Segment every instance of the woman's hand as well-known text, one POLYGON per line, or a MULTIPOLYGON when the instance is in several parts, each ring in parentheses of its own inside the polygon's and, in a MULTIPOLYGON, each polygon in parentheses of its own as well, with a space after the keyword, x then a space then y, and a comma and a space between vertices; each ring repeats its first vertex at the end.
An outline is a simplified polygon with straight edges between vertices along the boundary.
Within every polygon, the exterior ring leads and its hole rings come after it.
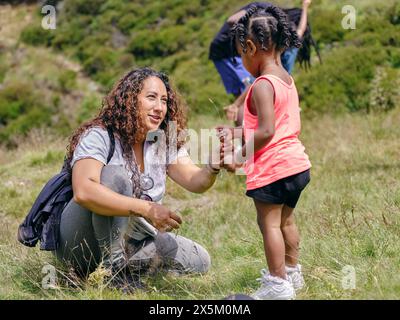
POLYGON ((176 214, 166 207, 162 205, 155 203, 151 203, 151 209, 146 213, 146 218, 151 221, 152 225, 157 229, 161 231, 170 231, 174 229, 178 229, 182 221, 181 217, 176 214))
POLYGON ((311 5, 312 1, 313 0, 303 0, 303 8, 307 8, 311 5))

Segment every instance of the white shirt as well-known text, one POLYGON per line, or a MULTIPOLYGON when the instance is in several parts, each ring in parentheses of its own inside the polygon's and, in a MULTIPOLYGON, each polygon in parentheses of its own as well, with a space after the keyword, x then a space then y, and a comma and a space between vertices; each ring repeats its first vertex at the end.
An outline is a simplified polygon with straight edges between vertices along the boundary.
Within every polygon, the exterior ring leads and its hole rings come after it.
MULTIPOLYGON (((178 158, 182 157, 189 156, 185 147, 181 147, 177 152, 170 148, 168 155, 165 146, 165 141, 159 138, 160 142, 145 141, 144 146, 144 174, 152 178, 155 184, 151 189, 144 192, 152 198, 153 202, 161 203, 165 193, 166 178, 168 165, 173 162, 178 158)), ((71 161, 71 168, 79 159, 90 158, 96 159, 106 165, 110 147, 110 141, 107 130, 100 127, 94 127, 87 130, 82 136, 74 151, 73 157, 71 161)), ((120 142, 116 137, 115 142, 115 151, 108 165, 119 165, 124 167, 131 183, 131 179, 133 174, 123 157, 120 142)))

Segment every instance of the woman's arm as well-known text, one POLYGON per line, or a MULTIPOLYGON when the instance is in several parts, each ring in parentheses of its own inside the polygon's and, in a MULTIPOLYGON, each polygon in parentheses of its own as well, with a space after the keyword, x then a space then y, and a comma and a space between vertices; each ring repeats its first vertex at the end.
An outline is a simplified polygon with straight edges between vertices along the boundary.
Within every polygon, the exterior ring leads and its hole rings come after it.
POLYGON ((179 158, 168 166, 168 174, 171 179, 181 186, 187 190, 191 192, 198 193, 202 193, 209 189, 214 183, 219 170, 219 166, 214 168, 209 165, 203 168, 198 167, 192 162, 191 158, 186 156, 187 157, 181 157, 179 158))
POLYGON ((232 26, 236 23, 246 14, 246 10, 242 10, 234 14, 227 19, 227 23, 231 26, 232 26))
POLYGON ((104 165, 100 161, 90 158, 86 158, 76 162, 73 167, 72 174, 72 184, 74 196, 74 201, 91 211, 101 215, 110 216, 130 216, 132 215, 141 216, 150 220, 155 227, 160 230, 174 228, 178 228, 181 222, 181 218, 167 208, 159 204, 126 196, 119 194, 104 186, 100 182, 101 171, 104 165))
POLYGON ((302 12, 299 24, 297 29, 297 33, 300 39, 302 38, 307 28, 308 10, 309 5, 311 4, 312 0, 303 0, 302 12))

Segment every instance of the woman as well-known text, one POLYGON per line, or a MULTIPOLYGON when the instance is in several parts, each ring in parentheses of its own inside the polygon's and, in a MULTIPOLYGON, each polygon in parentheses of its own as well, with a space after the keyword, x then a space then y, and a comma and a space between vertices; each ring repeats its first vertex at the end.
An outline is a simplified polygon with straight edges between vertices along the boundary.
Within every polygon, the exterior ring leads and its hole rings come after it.
POLYGON ((108 271, 114 285, 126 284, 131 287, 135 285, 135 280, 125 271, 134 270, 136 274, 161 267, 178 272, 206 272, 210 265, 210 257, 206 250, 198 244, 186 238, 167 232, 179 228, 182 221, 178 215, 160 203, 165 193, 166 175, 185 189, 198 193, 204 192, 212 186, 219 171, 219 165, 208 164, 204 169, 194 165, 185 149, 183 139, 179 139, 185 131, 186 119, 183 108, 169 82, 167 76, 148 68, 141 68, 130 72, 119 81, 103 101, 103 107, 98 116, 82 125, 71 137, 67 157, 71 167, 74 196, 63 211, 60 226, 60 247, 56 252, 57 257, 71 265, 81 274, 86 274, 94 270, 101 261, 108 271), (115 150, 109 162, 107 162, 111 141, 107 128, 112 130, 115 138, 115 150), (168 123, 174 123, 176 134, 171 134, 168 123))

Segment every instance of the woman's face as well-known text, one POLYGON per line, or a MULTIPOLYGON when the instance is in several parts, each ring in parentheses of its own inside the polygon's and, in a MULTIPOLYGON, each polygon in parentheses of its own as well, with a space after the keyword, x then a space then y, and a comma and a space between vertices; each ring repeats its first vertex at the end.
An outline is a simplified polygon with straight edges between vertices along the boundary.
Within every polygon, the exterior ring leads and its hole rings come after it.
POLYGON ((167 111, 167 106, 168 96, 166 88, 162 80, 157 77, 152 76, 143 81, 143 89, 137 97, 138 101, 139 111, 142 117, 142 121, 147 131, 153 131, 157 130, 163 121, 166 115, 167 111))

